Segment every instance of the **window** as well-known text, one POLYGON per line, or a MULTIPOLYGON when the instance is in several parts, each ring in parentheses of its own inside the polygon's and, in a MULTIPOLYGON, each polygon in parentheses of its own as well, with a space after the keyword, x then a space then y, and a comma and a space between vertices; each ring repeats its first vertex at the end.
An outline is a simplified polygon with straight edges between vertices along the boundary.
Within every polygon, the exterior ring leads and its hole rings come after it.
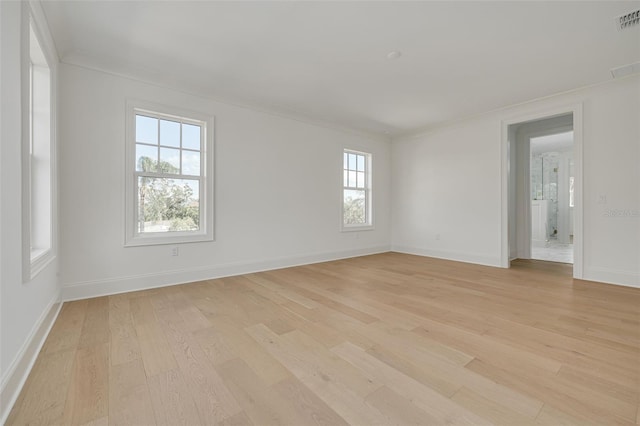
POLYGON ((356 230, 372 227, 371 178, 371 154, 349 150, 344 150, 343 157, 343 217, 343 230, 356 230))
POLYGON ((569 186, 570 184, 569 193, 569 205, 570 207, 574 207, 574 178, 572 175, 569 179, 569 186))
POLYGON ((22 154, 23 170, 22 179, 24 220, 23 225, 23 281, 29 281, 54 258, 53 229, 53 196, 54 170, 52 162, 53 157, 52 106, 52 72, 39 35, 38 28, 33 20, 29 7, 25 6, 24 12, 25 22, 29 29, 25 59, 25 83, 23 87, 23 141, 22 154))
POLYGON ((191 113, 183 113, 156 106, 144 106, 130 104, 128 108, 127 181, 127 228, 126 245, 170 244, 175 243, 213 240, 212 219, 213 199, 212 188, 213 119, 191 113))

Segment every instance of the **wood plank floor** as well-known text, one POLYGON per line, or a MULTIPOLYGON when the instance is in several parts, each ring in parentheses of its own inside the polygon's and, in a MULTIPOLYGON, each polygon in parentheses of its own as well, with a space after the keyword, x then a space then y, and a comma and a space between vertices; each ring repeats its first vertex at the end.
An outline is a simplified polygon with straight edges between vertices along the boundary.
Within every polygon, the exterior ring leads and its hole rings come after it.
POLYGON ((571 279, 571 266, 523 260, 506 270, 393 253, 370 256, 65 303, 8 420, 9 425, 63 424, 68 425, 201 425, 334 425, 501 424, 508 425, 557 424, 640 425, 640 290, 571 279))

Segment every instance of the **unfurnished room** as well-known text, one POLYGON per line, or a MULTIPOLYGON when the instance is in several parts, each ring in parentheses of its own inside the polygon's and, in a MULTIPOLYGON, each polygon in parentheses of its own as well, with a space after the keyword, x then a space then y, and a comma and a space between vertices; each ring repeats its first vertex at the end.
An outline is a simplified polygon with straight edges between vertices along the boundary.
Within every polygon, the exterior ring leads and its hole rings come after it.
POLYGON ((640 1, 212 1, 0 0, 0 425, 509 425, 640 425, 640 1))

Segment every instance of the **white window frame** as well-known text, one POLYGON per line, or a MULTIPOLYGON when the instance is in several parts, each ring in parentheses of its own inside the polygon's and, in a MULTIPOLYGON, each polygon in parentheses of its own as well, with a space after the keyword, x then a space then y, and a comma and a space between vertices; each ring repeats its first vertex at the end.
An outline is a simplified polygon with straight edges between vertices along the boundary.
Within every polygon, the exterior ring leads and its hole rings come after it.
MULTIPOLYGON (((214 117, 206 114, 137 100, 128 100, 126 106, 126 130, 125 169, 126 173, 125 182, 125 247, 201 242, 214 240, 214 141, 214 117), (136 145, 135 118, 137 114, 173 121, 202 126, 201 137, 201 154, 199 194, 200 204, 200 228, 194 231, 154 232, 139 233, 137 229, 138 213, 138 187, 137 181, 140 173, 136 169, 136 145)), ((172 175, 173 178, 180 179, 182 175, 172 175)), ((159 173, 157 177, 167 177, 159 173)))
POLYGON ((340 220, 342 232, 363 231, 374 229, 373 199, 372 180, 372 174, 373 154, 359 150, 346 148, 342 150, 341 161, 342 166, 340 174, 342 183, 341 194, 341 199, 340 220), (344 190, 361 190, 364 188, 350 187, 345 185, 344 178, 344 154, 352 154, 364 156, 365 160, 365 212, 366 224, 345 224, 344 219, 344 190))
POLYGON ((56 130, 55 126, 56 102, 56 56, 51 39, 48 35, 46 21, 39 5, 31 2, 24 2, 22 8, 21 66, 22 82, 22 210, 22 260, 23 282, 30 282, 55 259, 57 254, 56 215, 57 206, 56 181, 56 130))

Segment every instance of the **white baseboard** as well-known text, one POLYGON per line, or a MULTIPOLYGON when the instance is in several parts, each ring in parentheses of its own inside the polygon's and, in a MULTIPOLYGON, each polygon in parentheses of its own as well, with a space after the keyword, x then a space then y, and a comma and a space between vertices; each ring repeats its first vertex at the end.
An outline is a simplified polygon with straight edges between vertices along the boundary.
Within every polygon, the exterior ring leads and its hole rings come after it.
MULTIPOLYGON (((418 255, 443 259, 490 266, 500 267, 499 257, 497 258, 471 253, 466 253, 454 251, 426 249, 420 248, 396 245, 392 245, 391 249, 395 252, 418 255)), ((637 272, 617 270, 609 268, 597 267, 585 267, 583 280, 599 282, 630 287, 640 288, 640 276, 637 272)))
POLYGON ((610 269, 612 268, 596 267, 587 267, 585 266, 582 280, 594 281, 630 287, 640 288, 640 275, 638 272, 610 269))
POLYGON ((63 284, 61 300, 66 301, 83 299, 161 287, 244 274, 322 262, 387 252, 391 249, 388 245, 382 245, 348 250, 309 254, 298 256, 271 259, 255 262, 242 262, 220 265, 136 275, 67 284, 63 284))
POLYGON ((0 424, 4 424, 23 387, 28 376, 45 341, 60 311, 62 304, 56 295, 49 304, 40 317, 32 329, 22 347, 7 370, 2 376, 0 388, 0 424))
POLYGON ((392 251, 402 253, 411 254, 447 260, 457 261, 495 267, 501 267, 500 256, 488 256, 483 254, 464 252, 449 250, 442 250, 430 249, 398 245, 392 245, 392 251))

